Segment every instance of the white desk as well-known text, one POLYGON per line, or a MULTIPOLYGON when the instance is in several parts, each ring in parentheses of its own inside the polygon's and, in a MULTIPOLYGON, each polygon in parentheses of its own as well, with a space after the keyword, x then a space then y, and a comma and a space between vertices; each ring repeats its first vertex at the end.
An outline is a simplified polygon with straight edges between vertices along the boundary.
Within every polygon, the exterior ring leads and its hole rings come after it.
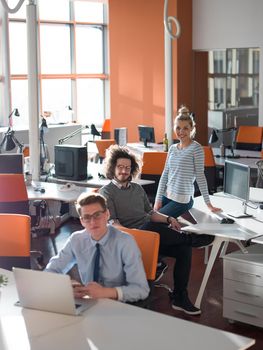
MULTIPOLYGON (((33 350, 70 350, 74 349, 81 350, 125 350, 144 349, 159 350, 178 349, 191 350, 195 349, 210 350, 240 350, 246 349, 255 344, 255 340, 197 324, 119 302, 106 299, 99 300, 81 316, 70 316, 21 308, 13 305, 18 299, 11 271, 7 271, 10 280, 8 286, 2 289, 0 316, 0 350, 28 349, 33 350)), ((5 272, 0 269, 0 273, 5 272)))
MULTIPOLYGON (((104 175, 104 165, 99 163, 89 162, 88 165, 88 173, 92 175, 92 179, 86 180, 79 180, 81 181, 73 180, 59 179, 50 175, 47 180, 49 182, 61 184, 70 183, 76 184, 77 186, 86 187, 100 188, 105 185, 109 183, 110 180, 106 179, 99 178, 99 173, 104 175)), ((138 178, 133 181, 138 183, 142 186, 143 186, 155 183, 154 182, 153 180, 149 180, 143 179, 138 178)))
POLYGON ((27 186, 27 188, 28 196, 29 200, 36 200, 36 199, 61 201, 69 203, 71 202, 75 202, 80 194, 86 192, 84 193, 89 193, 92 191, 91 188, 82 187, 74 185, 72 189, 68 190, 63 190, 63 184, 50 183, 46 182, 39 182, 33 181, 31 186, 27 186), (34 190, 36 189, 40 189, 38 188, 45 189, 45 190, 44 194, 39 191, 34 190))
MULTIPOLYGON (((213 266, 218 253, 223 242, 235 240, 239 241, 252 239, 258 236, 262 235, 262 222, 258 221, 254 218, 235 219, 235 224, 225 224, 223 227, 227 228, 216 232, 214 230, 203 232, 207 234, 215 235, 215 239, 213 243, 207 266, 199 291, 195 305, 200 307, 204 291, 213 266)), ((219 219, 212 213, 209 210, 205 204, 201 196, 194 199, 194 206, 190 211, 198 223, 202 223, 206 224, 213 223, 219 223, 219 219)), ((222 196, 212 196, 211 199, 213 205, 223 209, 225 214, 234 210, 240 210, 242 213, 242 202, 238 200, 222 196)), ((255 210, 248 208, 247 212, 256 215, 258 214, 255 210)))
MULTIPOLYGON (((242 150, 234 150, 234 154, 239 155, 240 155, 240 158, 236 158, 218 157, 220 154, 220 149, 218 148, 212 148, 213 150, 215 162, 217 166, 224 166, 225 162, 225 160, 229 160, 233 162, 240 163, 245 165, 249 165, 252 169, 257 169, 256 162, 257 160, 261 159, 261 153, 260 151, 242 150)), ((226 155, 231 155, 231 154, 230 150, 226 150, 226 155)))
POLYGON ((146 152, 163 152, 164 148, 163 144, 152 143, 148 143, 148 147, 145 147, 143 143, 127 143, 127 147, 132 151, 137 154, 142 155, 146 152))
POLYGON ((251 240, 253 241, 251 242, 259 244, 263 244, 263 236, 260 236, 251 240))
POLYGON ((250 201, 254 202, 259 203, 263 202, 263 188, 250 187, 249 198, 250 201))

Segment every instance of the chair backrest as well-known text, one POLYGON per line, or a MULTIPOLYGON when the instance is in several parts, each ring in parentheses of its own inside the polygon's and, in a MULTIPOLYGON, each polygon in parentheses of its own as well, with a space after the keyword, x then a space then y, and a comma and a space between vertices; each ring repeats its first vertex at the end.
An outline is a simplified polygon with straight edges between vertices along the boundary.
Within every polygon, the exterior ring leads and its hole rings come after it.
POLYGON ((23 174, 0 174, 0 213, 9 213, 22 214, 29 215, 29 204, 27 191, 23 174))
POLYGON ((212 149, 210 146, 203 146, 204 154, 204 164, 205 170, 204 170, 207 181, 208 189, 210 194, 216 192, 217 185, 217 181, 216 177, 217 175, 216 166, 212 149))
POLYGON ((0 173, 7 174, 13 173, 14 174, 23 174, 24 170, 24 159, 23 154, 17 153, 2 153, 4 154, 0 154, 0 173))
POLYGON ((25 157, 29 157, 30 156, 30 152, 29 145, 24 145, 23 148, 22 152, 24 156, 25 157))
POLYGON ((124 232, 131 234, 134 238, 138 246, 141 251, 143 264, 146 274, 146 276, 149 281, 153 281, 155 279, 158 259, 159 247, 160 241, 159 234, 155 232, 143 230, 126 228, 125 226, 120 229, 124 232))
POLYGON ((215 167, 216 165, 215 163, 213 151, 211 147, 209 146, 203 146, 204 154, 204 163, 205 167, 215 167))
POLYGON ((0 267, 5 269, 12 270, 13 266, 17 267, 30 268, 30 255, 31 229, 30 218, 28 215, 14 214, 0 214, 0 267))
POLYGON ((153 203, 155 199, 156 194, 161 175, 164 168, 167 156, 167 152, 144 152, 143 155, 142 162, 143 160, 143 165, 141 171, 141 178, 156 181, 152 184, 148 185, 144 187, 145 192, 146 192, 151 203, 153 203))
MULTIPOLYGON (((217 173, 216 166, 212 149, 210 146, 203 146, 204 156, 204 172, 206 177, 208 188, 209 193, 212 194, 216 192, 217 186, 217 177, 216 179, 217 173)), ((198 196, 200 195, 200 191, 198 187, 196 180, 194 184, 195 188, 195 191, 194 195, 198 196)))
POLYGON ((250 150, 261 151, 262 146, 262 142, 263 128, 260 126, 245 126, 241 125, 240 127, 239 125, 238 131, 236 137, 236 149, 241 149, 250 150))
POLYGON ((111 121, 108 117, 107 119, 105 119, 102 127, 101 138, 104 139, 110 139, 111 137, 111 121))
POLYGON ((99 156, 101 159, 105 158, 106 152, 107 149, 112 145, 116 143, 114 139, 103 139, 99 140, 95 140, 95 141, 98 151, 99 156))
POLYGON ((145 152, 144 151, 142 161, 143 159, 143 165, 141 171, 142 174, 157 175, 161 175, 164 168, 167 156, 167 152, 145 152))

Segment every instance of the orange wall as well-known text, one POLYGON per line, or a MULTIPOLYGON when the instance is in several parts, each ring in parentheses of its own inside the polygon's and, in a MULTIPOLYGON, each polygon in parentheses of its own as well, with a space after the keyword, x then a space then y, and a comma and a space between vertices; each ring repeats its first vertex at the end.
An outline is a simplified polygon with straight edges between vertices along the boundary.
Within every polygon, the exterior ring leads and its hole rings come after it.
MULTIPOLYGON (((154 126, 157 143, 162 140, 164 133, 164 49, 163 0, 109 0, 109 24, 110 63, 111 105, 111 124, 112 130, 117 127, 128 127, 129 141, 138 141, 137 125, 142 124, 154 126)), ((185 102, 191 109, 192 97, 192 89, 191 85, 192 73, 192 0, 174 0, 169 2, 169 15, 177 16, 182 25, 182 34, 179 40, 173 42, 174 80, 174 110, 177 111, 177 106, 185 102)))

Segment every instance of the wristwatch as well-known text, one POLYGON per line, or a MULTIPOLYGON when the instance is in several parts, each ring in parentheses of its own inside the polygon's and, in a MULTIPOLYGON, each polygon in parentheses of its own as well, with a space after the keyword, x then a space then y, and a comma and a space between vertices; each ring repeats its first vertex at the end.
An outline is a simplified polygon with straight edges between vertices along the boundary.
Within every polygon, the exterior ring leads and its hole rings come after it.
POLYGON ((173 217, 169 216, 167 218, 167 223, 170 224, 171 224, 172 220, 172 218, 173 217))

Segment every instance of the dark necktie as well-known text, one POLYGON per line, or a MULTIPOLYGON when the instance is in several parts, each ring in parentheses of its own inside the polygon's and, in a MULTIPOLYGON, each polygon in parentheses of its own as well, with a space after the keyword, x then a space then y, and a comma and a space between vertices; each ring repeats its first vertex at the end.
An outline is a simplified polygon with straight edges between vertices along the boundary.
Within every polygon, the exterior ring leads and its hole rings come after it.
POLYGON ((96 243, 96 248, 94 264, 94 269, 93 278, 94 282, 98 282, 99 280, 99 271, 100 255, 100 244, 98 243, 96 243))

